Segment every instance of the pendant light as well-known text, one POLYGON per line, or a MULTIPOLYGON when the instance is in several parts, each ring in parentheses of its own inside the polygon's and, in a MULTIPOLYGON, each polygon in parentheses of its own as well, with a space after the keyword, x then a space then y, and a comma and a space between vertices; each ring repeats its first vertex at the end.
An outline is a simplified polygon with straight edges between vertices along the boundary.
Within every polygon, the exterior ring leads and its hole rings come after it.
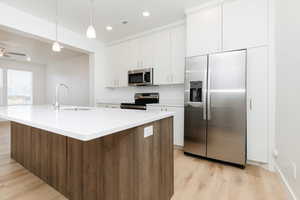
POLYGON ((87 38, 94 39, 96 38, 96 31, 94 27, 94 7, 93 3, 94 5, 94 0, 90 0, 90 24, 88 28, 87 29, 86 34, 87 38))
POLYGON ((56 33, 55 32, 56 36, 56 39, 52 46, 52 50, 55 52, 59 52, 61 51, 61 47, 58 41, 58 11, 59 7, 58 9, 59 5, 58 0, 56 0, 56 31, 55 29, 56 33))

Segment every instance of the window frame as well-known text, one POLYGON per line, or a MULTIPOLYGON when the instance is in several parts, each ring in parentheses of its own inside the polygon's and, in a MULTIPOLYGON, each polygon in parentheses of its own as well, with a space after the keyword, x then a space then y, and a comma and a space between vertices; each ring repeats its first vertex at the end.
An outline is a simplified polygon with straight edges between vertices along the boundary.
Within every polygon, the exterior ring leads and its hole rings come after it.
POLYGON ((33 105, 34 103, 34 71, 29 69, 25 69, 25 66, 24 68, 14 67, 0 66, 0 70, 1 68, 3 71, 3 81, 2 85, 3 85, 2 104, 4 106, 20 106, 33 105), (21 71, 26 72, 30 72, 32 76, 31 77, 31 84, 32 92, 31 90, 32 103, 30 104, 20 104, 8 105, 8 70, 21 71))

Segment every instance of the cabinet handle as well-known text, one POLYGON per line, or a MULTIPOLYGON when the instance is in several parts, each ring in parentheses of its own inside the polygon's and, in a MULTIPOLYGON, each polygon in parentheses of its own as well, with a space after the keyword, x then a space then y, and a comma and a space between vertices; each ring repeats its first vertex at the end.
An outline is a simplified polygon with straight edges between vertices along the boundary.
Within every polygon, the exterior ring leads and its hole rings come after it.
POLYGON ((251 112, 253 108, 253 101, 251 97, 249 105, 251 112))

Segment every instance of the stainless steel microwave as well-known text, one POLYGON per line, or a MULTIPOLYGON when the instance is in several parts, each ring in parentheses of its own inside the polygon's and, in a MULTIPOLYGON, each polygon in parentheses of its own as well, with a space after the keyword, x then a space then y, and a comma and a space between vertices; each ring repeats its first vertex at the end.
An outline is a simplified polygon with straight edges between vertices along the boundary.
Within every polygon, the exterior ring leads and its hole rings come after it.
POLYGON ((141 69, 128 71, 128 85, 131 86, 146 86, 153 85, 153 68, 144 68, 146 69, 141 69))

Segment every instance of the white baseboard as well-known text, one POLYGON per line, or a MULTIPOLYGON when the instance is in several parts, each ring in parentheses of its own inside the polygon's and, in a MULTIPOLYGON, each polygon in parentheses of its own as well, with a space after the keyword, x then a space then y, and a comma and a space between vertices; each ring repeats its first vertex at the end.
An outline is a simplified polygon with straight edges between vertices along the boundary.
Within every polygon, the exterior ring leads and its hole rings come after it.
POLYGON ((177 150, 183 150, 183 146, 177 145, 173 145, 173 148, 177 150))
POLYGON ((255 161, 249 160, 247 160, 247 164, 258 166, 267 170, 270 171, 270 168, 268 163, 263 163, 255 161))
POLYGON ((297 200, 297 198, 294 192, 293 191, 293 190, 289 184, 286 178, 282 172, 280 168, 277 164, 276 162, 275 165, 276 170, 280 176, 281 179, 285 186, 289 196, 289 200, 297 200))

